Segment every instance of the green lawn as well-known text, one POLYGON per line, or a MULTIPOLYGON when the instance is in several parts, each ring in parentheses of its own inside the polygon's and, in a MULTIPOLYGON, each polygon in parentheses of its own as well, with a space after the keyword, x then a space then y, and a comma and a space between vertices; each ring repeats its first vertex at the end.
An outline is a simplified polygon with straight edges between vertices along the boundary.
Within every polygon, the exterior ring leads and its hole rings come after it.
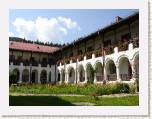
POLYGON ((60 85, 52 85, 48 84, 44 85, 39 84, 29 85, 15 86, 11 86, 9 89, 10 94, 18 93, 27 94, 76 94, 87 95, 91 95, 95 93, 98 95, 107 95, 112 94, 129 93, 135 93, 136 91, 136 85, 134 84, 125 84, 117 83, 115 84, 97 85, 93 84, 89 84, 81 86, 79 85, 68 85, 64 84, 60 85))
POLYGON ((139 96, 137 95, 138 96, 134 96, 116 97, 101 97, 97 100, 95 100, 93 96, 9 96, 9 105, 12 106, 74 106, 73 102, 74 103, 79 102, 88 102, 96 104, 94 105, 103 106, 138 106, 139 104, 139 96))

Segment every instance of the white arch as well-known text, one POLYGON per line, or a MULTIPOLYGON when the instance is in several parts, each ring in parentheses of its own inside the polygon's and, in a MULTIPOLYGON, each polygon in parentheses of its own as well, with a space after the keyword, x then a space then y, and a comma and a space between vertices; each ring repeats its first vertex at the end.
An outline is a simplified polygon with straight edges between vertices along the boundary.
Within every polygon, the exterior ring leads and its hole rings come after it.
POLYGON ((119 59, 119 73, 121 80, 126 81, 130 80, 132 77, 132 72, 131 65, 129 61, 128 57, 124 57, 126 56, 122 57, 119 59))
POLYGON ((106 72, 105 70, 106 73, 106 80, 110 81, 114 81, 117 80, 116 71, 116 65, 113 59, 108 59, 107 61, 106 59, 105 68, 106 72), (113 64, 112 68, 110 64, 111 63, 113 64))
POLYGON ((81 63, 78 67, 79 78, 80 82, 86 81, 85 80, 85 70, 83 65, 81 63))
POLYGON ((121 58, 127 58, 130 63, 130 60, 128 56, 124 54, 122 55, 120 55, 117 59, 116 61, 119 65, 121 58))
POLYGON ((39 76, 38 71, 37 69, 33 69, 31 72, 31 81, 29 82, 34 83, 38 83, 38 74, 39 76))
POLYGON ((87 78, 87 80, 91 83, 95 82, 94 81, 94 69, 91 63, 89 61, 86 65, 87 78), (93 72, 88 72, 88 69, 90 65, 91 67, 89 68, 92 68, 93 72))
POLYGON ((42 84, 45 84, 47 81, 47 72, 44 68, 43 70, 41 70, 40 76, 40 80, 42 84))
POLYGON ((22 82, 29 82, 29 80, 30 76, 29 78, 30 74, 29 69, 25 69, 27 68, 23 69, 22 74, 22 82))
POLYGON ((75 80, 75 71, 74 67, 70 66, 69 68, 68 66, 68 78, 69 76, 68 83, 69 83, 73 84, 75 80))

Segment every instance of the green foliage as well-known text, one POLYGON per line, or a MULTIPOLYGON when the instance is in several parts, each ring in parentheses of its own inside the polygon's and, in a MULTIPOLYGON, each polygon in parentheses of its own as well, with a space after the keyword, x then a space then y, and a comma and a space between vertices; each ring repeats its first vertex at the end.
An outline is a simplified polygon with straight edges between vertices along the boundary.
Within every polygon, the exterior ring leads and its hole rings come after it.
POLYGON ((98 89, 96 90, 96 94, 101 95, 118 94, 121 93, 135 93, 134 86, 132 85, 131 87, 129 84, 123 83, 116 83, 114 84, 107 84, 103 85, 98 89))
POLYGON ((17 73, 15 72, 9 72, 9 85, 16 84, 18 80, 17 75, 17 73))
POLYGON ((10 86, 9 91, 10 89, 10 94, 12 93, 16 93, 33 94, 75 94, 90 95, 94 93, 96 93, 98 95, 106 95, 110 94, 125 93, 135 93, 136 86, 133 84, 125 84, 121 83, 111 84, 100 85, 90 84, 80 85, 76 85, 64 84, 64 83, 60 85, 58 84, 54 85, 50 84, 43 84, 45 85, 39 84, 31 84, 16 86, 10 86))
POLYGON ((89 65, 87 69, 88 78, 89 78, 87 83, 90 84, 92 84, 94 81, 94 75, 95 71, 91 65, 89 65))

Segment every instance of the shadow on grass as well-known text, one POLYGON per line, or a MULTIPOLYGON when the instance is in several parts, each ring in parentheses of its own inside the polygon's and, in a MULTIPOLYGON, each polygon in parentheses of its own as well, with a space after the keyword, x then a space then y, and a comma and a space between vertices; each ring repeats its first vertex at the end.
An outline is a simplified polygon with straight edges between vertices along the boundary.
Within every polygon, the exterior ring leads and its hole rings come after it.
POLYGON ((73 106, 75 105, 58 97, 54 96, 9 96, 9 106, 73 106))

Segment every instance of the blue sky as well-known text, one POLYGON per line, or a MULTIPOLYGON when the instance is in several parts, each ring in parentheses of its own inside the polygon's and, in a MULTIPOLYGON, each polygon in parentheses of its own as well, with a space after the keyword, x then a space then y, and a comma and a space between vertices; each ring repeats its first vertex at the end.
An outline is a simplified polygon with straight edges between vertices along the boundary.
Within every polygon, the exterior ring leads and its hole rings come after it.
POLYGON ((78 38, 82 37, 91 33, 94 32, 100 28, 101 28, 114 22, 116 16, 119 16, 123 18, 127 16, 132 14, 139 10, 131 9, 112 9, 108 10, 100 9, 11 9, 9 12, 9 36, 21 37, 23 38, 24 37, 29 40, 33 40, 33 41, 37 40, 45 42, 61 43, 61 44, 69 42, 69 43, 78 38))

